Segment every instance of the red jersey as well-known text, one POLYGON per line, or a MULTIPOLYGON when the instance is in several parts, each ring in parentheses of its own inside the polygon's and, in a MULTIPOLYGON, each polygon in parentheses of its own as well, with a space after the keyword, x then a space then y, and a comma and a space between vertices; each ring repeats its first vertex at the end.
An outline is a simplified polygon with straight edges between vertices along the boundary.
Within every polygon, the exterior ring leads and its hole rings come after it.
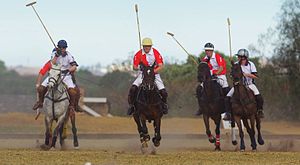
POLYGON ((158 64, 163 64, 163 59, 159 52, 154 48, 152 48, 152 49, 147 55, 142 53, 144 52, 141 50, 140 50, 136 53, 134 57, 133 64, 135 67, 139 67, 138 66, 141 61, 145 66, 149 66, 153 64, 155 61, 156 63, 157 64, 155 68, 159 67, 158 66, 158 64), (147 56, 149 56, 148 60, 147 57, 147 56), (153 55, 152 57, 151 59, 151 55, 153 55))
POLYGON ((52 67, 50 59, 42 68, 39 73, 40 74, 44 76, 51 68, 52 67))
POLYGON ((219 74, 220 75, 226 75, 226 62, 223 57, 219 54, 217 53, 213 53, 212 57, 210 58, 209 59, 206 55, 202 60, 202 61, 207 62, 209 66, 210 70, 212 70, 212 74, 217 75, 218 70, 222 65, 223 69, 219 74))

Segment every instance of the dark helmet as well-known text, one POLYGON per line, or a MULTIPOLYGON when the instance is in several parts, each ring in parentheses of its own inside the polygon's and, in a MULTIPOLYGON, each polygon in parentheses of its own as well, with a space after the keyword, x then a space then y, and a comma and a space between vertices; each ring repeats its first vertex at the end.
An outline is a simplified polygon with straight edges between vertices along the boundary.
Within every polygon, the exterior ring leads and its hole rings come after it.
POLYGON ((236 55, 239 56, 249 58, 249 54, 248 50, 244 49, 239 49, 236 55))
POLYGON ((214 45, 211 43, 206 43, 204 46, 204 50, 214 50, 214 45))
POLYGON ((59 48, 67 48, 68 46, 67 47, 67 42, 64 40, 60 40, 57 45, 59 48))

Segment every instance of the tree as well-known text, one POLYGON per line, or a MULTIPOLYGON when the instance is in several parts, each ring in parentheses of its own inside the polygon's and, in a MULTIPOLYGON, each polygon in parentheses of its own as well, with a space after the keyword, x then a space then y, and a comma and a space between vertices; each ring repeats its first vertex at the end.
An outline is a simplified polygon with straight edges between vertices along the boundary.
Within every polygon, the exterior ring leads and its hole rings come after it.
POLYGON ((0 73, 4 73, 2 72, 6 71, 6 67, 4 61, 0 60, 0 73))
POLYGON ((289 97, 289 102, 286 109, 288 113, 293 114, 290 116, 294 119, 300 119, 300 113, 298 109, 300 105, 298 100, 300 97, 300 37, 300 0, 287 0, 282 4, 279 20, 277 27, 278 37, 277 46, 275 49, 275 54, 272 61, 277 68, 283 68, 286 73, 285 77, 288 83, 289 97))

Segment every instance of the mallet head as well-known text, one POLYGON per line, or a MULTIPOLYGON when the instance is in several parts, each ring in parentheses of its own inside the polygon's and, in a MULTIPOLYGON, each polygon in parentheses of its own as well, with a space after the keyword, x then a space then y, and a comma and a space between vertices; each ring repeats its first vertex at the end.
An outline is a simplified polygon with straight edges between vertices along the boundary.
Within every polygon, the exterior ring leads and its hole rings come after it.
POLYGON ((138 6, 139 5, 135 4, 135 11, 138 12, 138 6))
POLYGON ((37 3, 38 2, 34 1, 28 4, 26 4, 26 7, 31 6, 37 3))
POLYGON ((230 19, 228 17, 227 20, 228 25, 230 25, 230 19))
POLYGON ((174 37, 174 34, 170 32, 167 32, 167 34, 173 37, 174 37))

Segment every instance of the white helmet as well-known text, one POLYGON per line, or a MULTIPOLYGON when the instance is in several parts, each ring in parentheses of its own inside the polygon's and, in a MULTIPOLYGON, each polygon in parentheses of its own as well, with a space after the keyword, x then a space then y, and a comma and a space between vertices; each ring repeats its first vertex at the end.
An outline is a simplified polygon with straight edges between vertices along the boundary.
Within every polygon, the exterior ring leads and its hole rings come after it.
POLYGON ((239 56, 249 58, 249 54, 248 50, 244 49, 239 49, 236 55, 239 56))

